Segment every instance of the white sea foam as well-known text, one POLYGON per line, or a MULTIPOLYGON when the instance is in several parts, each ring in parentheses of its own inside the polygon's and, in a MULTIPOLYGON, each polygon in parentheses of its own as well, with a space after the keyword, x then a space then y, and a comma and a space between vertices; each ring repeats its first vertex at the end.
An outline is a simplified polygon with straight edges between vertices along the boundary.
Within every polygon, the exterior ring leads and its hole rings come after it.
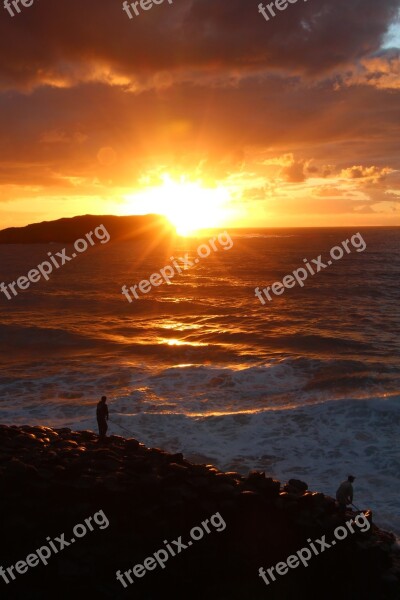
MULTIPOLYGON (((338 484, 350 473, 355 474, 355 503, 360 509, 372 508, 376 523, 400 535, 400 507, 398 501, 398 492, 400 481, 400 453, 398 443, 398 435, 400 420, 400 397, 353 400, 339 400, 295 408, 262 410, 258 412, 200 416, 178 414, 173 403, 168 414, 166 403, 157 408, 157 397, 152 406, 150 398, 144 407, 137 396, 121 396, 110 403, 110 433, 120 435, 132 435, 149 446, 160 447, 169 451, 182 452, 188 457, 201 462, 212 462, 222 469, 236 470, 245 474, 249 469, 260 469, 284 482, 293 477, 306 480, 310 488, 334 496, 338 484)), ((64 399, 61 403, 36 404, 31 403, 19 409, 3 406, 0 416, 2 422, 14 423, 47 424, 51 426, 68 426, 75 429, 96 429, 93 404, 64 399)))
POLYGON ((121 413, 113 419, 148 444, 162 447, 172 451, 182 451, 189 456, 199 456, 217 464, 220 468, 238 470, 244 473, 253 468, 261 469, 284 482, 293 477, 306 480, 311 489, 318 490, 334 496, 339 483, 351 473, 357 477, 355 484, 355 503, 360 509, 371 508, 379 524, 400 534, 400 507, 398 501, 398 494, 400 474, 400 454, 397 441, 400 421, 400 398, 387 400, 381 399, 337 401, 295 409, 263 411, 255 414, 244 414, 191 418, 181 415, 140 414, 130 415, 123 412, 130 408, 127 399, 115 402, 114 409, 121 409, 121 413))

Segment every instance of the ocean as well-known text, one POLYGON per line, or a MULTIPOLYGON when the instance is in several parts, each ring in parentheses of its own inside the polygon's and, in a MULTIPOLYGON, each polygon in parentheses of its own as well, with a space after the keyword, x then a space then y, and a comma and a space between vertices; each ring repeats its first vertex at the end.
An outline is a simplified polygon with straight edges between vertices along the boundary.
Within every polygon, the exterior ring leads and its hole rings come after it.
MULTIPOLYGON (((10 300, 0 293, 0 422, 6 424, 37 424, 78 429, 96 429, 95 405, 104 393, 109 399, 111 434, 134 436, 146 445, 184 454, 188 458, 244 473, 255 468, 283 481, 296 477, 307 482, 311 488, 334 496, 338 484, 350 474, 355 475, 355 505, 373 510, 376 523, 400 535, 400 458, 399 441, 400 409, 399 318, 400 230, 396 228, 334 228, 330 229, 276 229, 228 230, 233 246, 225 250, 220 246, 195 264, 129 303, 121 291, 123 284, 131 287, 185 254, 194 262, 199 244, 209 241, 211 233, 202 238, 178 238, 169 246, 135 241, 98 244, 54 272, 48 282, 40 281, 10 300), (329 259, 329 250, 359 232, 367 247, 360 253, 350 245, 350 252, 307 280, 262 304, 255 296, 255 287, 265 288, 320 256, 329 259)), ((64 246, 59 244, 0 245, 0 281, 9 282, 25 274, 64 246)))

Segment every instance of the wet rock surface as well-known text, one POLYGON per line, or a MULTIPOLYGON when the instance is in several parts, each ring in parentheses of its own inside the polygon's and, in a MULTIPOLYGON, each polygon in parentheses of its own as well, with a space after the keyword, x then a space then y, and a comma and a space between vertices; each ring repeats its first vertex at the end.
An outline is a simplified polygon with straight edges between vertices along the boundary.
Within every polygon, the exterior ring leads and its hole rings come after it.
POLYGON ((259 567, 270 568, 323 535, 331 542, 335 528, 356 514, 348 512, 345 519, 338 513, 333 499, 309 490, 306 483, 292 480, 284 486, 262 473, 253 471, 245 478, 234 472, 222 473, 212 465, 190 463, 180 454, 169 454, 157 448, 148 449, 136 440, 113 436, 101 445, 95 433, 89 431, 73 432, 66 428, 55 430, 45 427, 0 427, 1 557, 0 564, 5 570, 63 534, 70 543, 74 527, 102 510, 110 524, 102 529, 92 521, 93 532, 86 526, 87 533, 50 557, 46 566, 41 563, 7 583, 0 576, 0 597, 9 599, 42 600, 53 598, 140 598, 147 600, 166 598, 202 600, 315 599, 400 600, 400 556, 394 545, 395 537, 373 526, 363 533, 354 525, 355 533, 311 559, 307 568, 301 565, 266 585, 258 574, 259 567), (159 565, 124 588, 116 578, 117 570, 124 572, 153 554, 181 536, 184 543, 190 540, 190 531, 219 511, 227 528, 219 532, 209 524, 210 532, 167 561, 164 569, 159 565))

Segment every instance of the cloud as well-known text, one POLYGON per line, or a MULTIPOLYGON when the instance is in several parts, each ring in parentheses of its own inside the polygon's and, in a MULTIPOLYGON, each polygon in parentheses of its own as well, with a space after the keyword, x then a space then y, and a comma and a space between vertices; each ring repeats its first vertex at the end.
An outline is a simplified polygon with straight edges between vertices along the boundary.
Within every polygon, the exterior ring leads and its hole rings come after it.
POLYGON ((388 167, 381 168, 374 166, 369 167, 357 166, 352 166, 341 171, 340 177, 347 179, 360 179, 368 181, 368 182, 377 183, 383 180, 387 175, 391 174, 394 170, 388 167))
POLYGON ((308 176, 306 175, 307 169, 307 165, 306 161, 302 160, 293 160, 292 164, 289 165, 283 168, 281 172, 281 175, 287 182, 294 183, 304 182, 308 176))
POLYGON ((336 198, 346 196, 348 196, 352 193, 347 190, 332 186, 322 186, 313 190, 313 195, 317 197, 332 198, 336 198))
POLYGON ((154 77, 159 72, 164 83, 172 82, 177 74, 195 75, 196 71, 227 74, 232 71, 249 73, 282 72, 312 76, 329 74, 347 67, 379 50, 385 34, 399 7, 399 0, 320 0, 295 3, 269 23, 258 13, 257 4, 245 3, 241 0, 174 0, 173 5, 166 2, 130 21, 119 3, 94 0, 57 0, 41 0, 14 19, 5 14, 0 23, 0 87, 7 89, 30 89, 39 85, 49 85, 63 89, 84 82, 99 82, 139 90, 147 87, 152 78, 155 86, 160 85, 160 78, 154 77))
MULTIPOLYGON (((363 58, 352 70, 340 78, 341 83, 346 86, 355 85, 369 85, 384 90, 395 90, 400 89, 400 49, 396 48, 387 49, 363 58)), ((336 85, 340 86, 340 82, 336 85)))
POLYGON ((382 40, 400 5, 400 0, 300 0, 268 23, 258 12, 258 4, 240 0, 174 0, 173 4, 164 3, 130 21, 122 10, 122 2, 101 0, 40 0, 13 19, 4 12, 0 24, 0 200, 47 197, 58 212, 82 198, 93 198, 93 205, 136 190, 148 174, 169 170, 241 186, 248 206, 276 201, 299 210, 354 213, 354 200, 361 211, 373 203, 393 214, 387 191, 400 188, 396 173, 400 151, 398 109, 399 50, 380 50, 382 40))
POLYGON ((39 143, 50 144, 81 143, 87 140, 88 136, 79 131, 71 132, 66 132, 65 130, 57 129, 46 131, 41 134, 39 139, 39 143))

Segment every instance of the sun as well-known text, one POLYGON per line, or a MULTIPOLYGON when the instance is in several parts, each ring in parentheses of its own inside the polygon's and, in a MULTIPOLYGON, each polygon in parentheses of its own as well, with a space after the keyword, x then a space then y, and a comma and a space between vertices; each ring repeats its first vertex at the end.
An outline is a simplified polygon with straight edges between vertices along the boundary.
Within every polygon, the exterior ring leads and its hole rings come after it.
POLYGON ((188 236, 199 230, 218 227, 227 217, 227 205, 230 199, 229 191, 223 187, 206 188, 198 181, 194 182, 188 181, 183 177, 178 181, 174 180, 167 174, 162 177, 163 183, 156 187, 148 188, 140 192, 124 197, 129 203, 131 210, 143 212, 161 214, 168 218, 180 236, 188 236))

